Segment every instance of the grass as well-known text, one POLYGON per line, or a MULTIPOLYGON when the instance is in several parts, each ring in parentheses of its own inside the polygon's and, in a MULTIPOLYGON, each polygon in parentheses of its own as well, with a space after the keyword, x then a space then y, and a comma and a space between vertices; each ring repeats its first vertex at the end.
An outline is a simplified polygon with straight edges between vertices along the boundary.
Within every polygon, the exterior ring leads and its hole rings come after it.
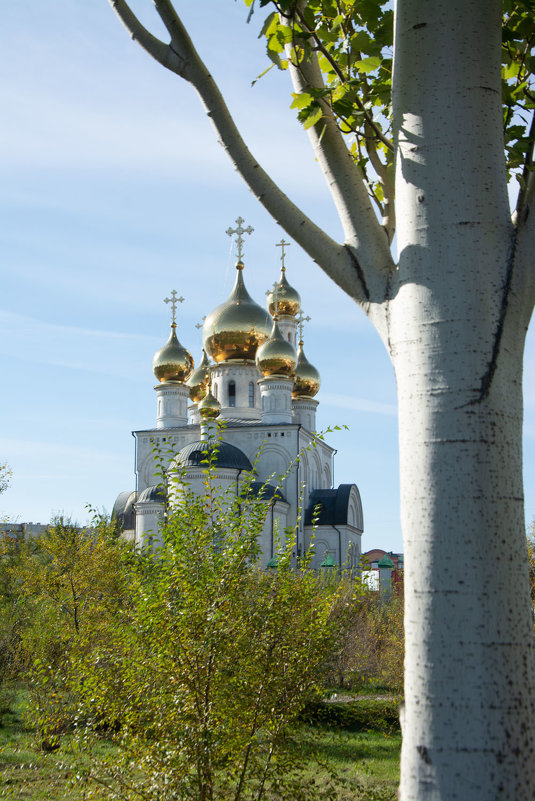
MULTIPOLYGON (((36 742, 33 732, 25 728, 21 715, 22 702, 19 696, 18 703, 13 704, 13 710, 2 715, 0 721, 0 799, 16 801, 85 801, 90 796, 76 788, 76 773, 74 761, 67 752, 45 753, 36 742)), ((91 798, 100 800, 109 797, 97 787, 91 798)))
MULTIPOLYGON (((325 790, 324 797, 341 801, 395 801, 399 775, 399 757, 401 738, 399 733, 387 733, 375 730, 363 731, 340 730, 335 727, 314 723, 301 723, 295 730, 294 747, 296 758, 304 769, 304 779, 311 781, 321 791, 325 790)), ((76 764, 66 748, 53 753, 44 753, 35 741, 33 733, 25 728, 21 716, 21 706, 20 702, 14 705, 14 711, 2 716, 0 728, 0 799, 23 801, 86 801, 90 798, 100 801, 111 797, 107 790, 92 786, 91 794, 76 785, 76 764)), ((110 746, 102 741, 100 748, 109 752, 110 746)))
POLYGON ((382 733, 378 731, 342 731, 317 725, 303 724, 298 729, 298 754, 301 764, 306 764, 305 776, 315 774, 316 784, 329 786, 329 776, 334 774, 335 798, 339 801, 395 801, 399 782, 399 761, 401 742, 401 734, 382 733))

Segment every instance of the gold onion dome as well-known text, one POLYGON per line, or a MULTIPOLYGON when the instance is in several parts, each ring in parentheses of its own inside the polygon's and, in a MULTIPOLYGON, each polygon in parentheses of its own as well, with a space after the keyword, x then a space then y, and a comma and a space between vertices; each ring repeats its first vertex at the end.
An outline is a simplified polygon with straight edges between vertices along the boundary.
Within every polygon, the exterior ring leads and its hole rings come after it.
POLYGON ((267 312, 252 299, 246 290, 242 273, 244 266, 239 260, 236 265, 237 273, 235 284, 229 298, 210 313, 205 320, 203 328, 203 346, 210 357, 217 363, 236 360, 254 360, 258 347, 269 338, 271 326, 271 320, 267 312))
POLYGON ((273 328, 269 339, 257 349, 256 363, 259 370, 263 377, 274 376, 280 376, 293 377, 296 366, 296 353, 294 348, 289 342, 285 340, 280 331, 276 317, 273 322, 273 328))
POLYGON ((299 293, 287 282, 284 265, 281 269, 281 276, 279 282, 275 284, 273 288, 269 293, 267 297, 268 309, 271 315, 288 316, 294 317, 299 313, 301 305, 301 299, 299 293))
POLYGON ((295 382, 292 394, 294 398, 303 397, 313 397, 318 393, 321 382, 320 375, 318 371, 307 359, 304 353, 302 340, 300 340, 298 350, 297 359, 297 363, 295 371, 295 382))
POLYGON ((182 383, 186 382, 193 370, 194 364, 192 356, 181 344, 178 340, 176 333, 176 324, 173 322, 171 326, 171 334, 166 344, 159 350, 155 354, 153 358, 153 371, 156 377, 160 382, 175 381, 182 383))
POLYGON ((221 405, 217 399, 212 394, 210 385, 209 384, 204 398, 198 403, 198 410, 200 418, 204 420, 217 418, 221 410, 221 405))
POLYGON ((195 403, 199 402, 205 395, 208 384, 207 381, 207 376, 210 363, 205 350, 203 348, 203 357, 201 363, 193 372, 186 382, 189 388, 189 393, 191 401, 195 403))

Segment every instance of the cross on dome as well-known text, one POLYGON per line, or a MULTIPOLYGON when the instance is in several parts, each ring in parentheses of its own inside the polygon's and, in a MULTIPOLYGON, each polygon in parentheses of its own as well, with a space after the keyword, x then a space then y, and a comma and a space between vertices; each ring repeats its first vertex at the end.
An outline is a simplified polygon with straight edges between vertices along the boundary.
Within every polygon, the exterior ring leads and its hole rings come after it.
POLYGON ((304 322, 307 322, 311 320, 311 316, 304 316, 303 312, 304 311, 300 310, 299 314, 296 318, 299 330, 300 336, 300 341, 302 344, 303 338, 303 326, 304 322))
POLYGON ((236 243, 237 247, 237 253, 238 261, 241 262, 243 255, 243 234, 247 233, 250 235, 255 229, 250 225, 246 228, 241 227, 243 222, 244 224, 244 220, 241 216, 236 219, 237 226, 236 230, 229 227, 226 231, 227 235, 231 236, 235 234, 237 235, 236 243))
POLYGON ((178 299, 176 290, 172 290, 171 297, 163 299, 166 304, 170 303, 172 306, 172 326, 176 326, 176 307, 178 303, 182 303, 185 300, 181 295, 178 299))
POLYGON ((278 320, 277 305, 278 298, 279 296, 279 292, 280 288, 278 282, 273 282, 271 289, 266 290, 265 294, 269 297, 271 295, 273 300, 274 308, 273 318, 278 320))
POLYGON ((206 316, 205 314, 202 318, 200 323, 195 324, 195 328, 198 329, 204 328, 203 327, 205 319, 206 321, 206 316))
POLYGON ((291 243, 287 242, 283 239, 281 239, 280 243, 276 243, 276 247, 281 247, 281 268, 284 273, 285 270, 285 247, 290 246, 291 243))

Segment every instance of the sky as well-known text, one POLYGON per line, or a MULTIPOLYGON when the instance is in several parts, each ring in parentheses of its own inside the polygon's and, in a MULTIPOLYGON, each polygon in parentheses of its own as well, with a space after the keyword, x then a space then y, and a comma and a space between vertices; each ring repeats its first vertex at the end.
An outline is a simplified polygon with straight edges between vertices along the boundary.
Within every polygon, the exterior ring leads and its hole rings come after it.
MULTIPOLYGON (((228 161, 192 88, 156 63, 131 40, 105 0, 30 0, 0 6, 0 352, 2 380, 0 462, 7 461, 13 470, 11 486, 0 498, 0 518, 45 523, 59 513, 83 524, 91 517, 87 506, 110 512, 118 492, 135 487, 133 430, 154 427, 156 410, 152 356, 169 337, 169 309, 163 302, 173 288, 186 298, 178 313, 178 336, 198 363, 202 345, 197 323, 228 296, 233 282, 235 257, 226 230, 241 215, 255 230, 245 244, 245 282, 250 293, 260 304, 279 273, 280 248, 275 246, 285 234, 256 201, 228 161)), ((301 294, 303 311, 312 318, 305 331, 305 352, 322 376, 317 428, 348 425, 349 429, 326 436, 336 450, 334 484, 357 482, 362 496, 364 519, 363 551, 377 547, 398 552, 403 550, 400 522, 395 379, 386 351, 364 315, 293 242, 286 255, 287 279, 301 294)), ((251 150, 287 194, 334 238, 342 239, 342 229, 306 136, 295 119, 287 75, 272 71, 251 86, 267 66, 258 13, 247 26, 245 4, 228 0, 177 2, 196 45, 214 75, 251 150)), ((535 334, 531 328, 526 351, 524 452, 527 520, 535 518, 535 334)), ((156 36, 164 33, 150 0, 137 0, 132 6, 156 36)))

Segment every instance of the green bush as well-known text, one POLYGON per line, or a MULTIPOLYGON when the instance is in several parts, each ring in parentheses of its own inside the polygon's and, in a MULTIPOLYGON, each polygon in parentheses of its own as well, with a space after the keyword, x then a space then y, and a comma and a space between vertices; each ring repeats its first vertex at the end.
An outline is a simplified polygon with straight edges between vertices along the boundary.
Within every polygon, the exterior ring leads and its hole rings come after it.
POLYGON ((361 698, 353 701, 314 701, 307 704, 301 715, 302 719, 307 722, 352 731, 379 731, 393 733, 400 731, 399 715, 400 699, 395 697, 388 699, 361 698))

